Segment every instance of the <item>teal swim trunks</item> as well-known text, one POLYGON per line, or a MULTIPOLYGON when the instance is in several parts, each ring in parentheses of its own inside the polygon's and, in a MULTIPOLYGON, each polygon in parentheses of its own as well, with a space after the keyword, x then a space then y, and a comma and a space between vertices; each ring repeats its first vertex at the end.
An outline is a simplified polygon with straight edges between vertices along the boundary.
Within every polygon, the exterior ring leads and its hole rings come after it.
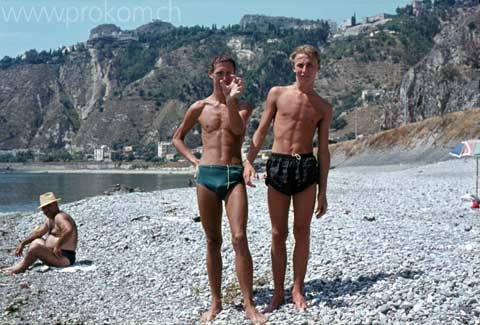
POLYGON ((235 185, 243 181, 243 165, 199 165, 197 173, 197 183, 202 185, 208 189, 214 192, 218 195, 221 200, 225 200, 226 197, 230 189, 235 185))

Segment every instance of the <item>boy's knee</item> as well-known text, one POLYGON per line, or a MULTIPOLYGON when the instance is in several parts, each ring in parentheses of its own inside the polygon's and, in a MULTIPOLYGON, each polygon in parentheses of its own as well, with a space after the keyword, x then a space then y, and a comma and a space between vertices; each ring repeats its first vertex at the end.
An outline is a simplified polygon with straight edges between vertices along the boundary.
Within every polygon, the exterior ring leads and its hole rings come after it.
POLYGON ((243 232, 238 232, 240 233, 232 234, 232 244, 235 250, 241 249, 246 247, 247 245, 247 238, 245 233, 243 232))
POLYGON ((274 242, 278 242, 282 243, 286 242, 288 235, 288 230, 286 230, 274 229, 276 228, 272 229, 272 239, 274 242))
POLYGON ((294 237, 297 239, 306 238, 308 238, 310 235, 310 225, 294 225, 293 230, 294 237))
POLYGON ((223 241, 221 236, 207 236, 206 240, 207 242, 207 247, 210 249, 220 249, 221 246, 223 241))

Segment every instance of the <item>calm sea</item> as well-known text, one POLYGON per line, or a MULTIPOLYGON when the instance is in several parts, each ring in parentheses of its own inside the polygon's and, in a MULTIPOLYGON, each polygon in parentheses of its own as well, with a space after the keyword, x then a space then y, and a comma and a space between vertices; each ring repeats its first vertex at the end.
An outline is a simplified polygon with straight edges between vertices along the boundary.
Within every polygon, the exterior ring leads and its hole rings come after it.
POLYGON ((62 198, 62 203, 66 203, 76 201, 84 198, 101 195, 113 185, 120 184, 130 187, 138 187, 145 191, 153 191, 173 188, 188 187, 188 181, 191 175, 165 174, 91 174, 44 173, 33 174, 25 173, 0 173, 0 215, 16 212, 34 212, 38 206, 38 199, 39 195, 45 192, 54 192, 56 196, 62 198))

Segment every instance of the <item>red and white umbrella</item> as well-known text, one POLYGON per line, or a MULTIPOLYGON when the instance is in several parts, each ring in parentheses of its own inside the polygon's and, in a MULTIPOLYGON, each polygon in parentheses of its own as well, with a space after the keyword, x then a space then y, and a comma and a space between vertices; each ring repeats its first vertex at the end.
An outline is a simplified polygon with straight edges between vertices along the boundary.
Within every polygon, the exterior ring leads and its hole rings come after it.
POLYGON ((480 158, 480 138, 475 140, 469 140, 463 141, 456 145, 450 153, 453 156, 459 158, 469 157, 473 157, 476 161, 476 199, 478 202, 478 189, 479 167, 478 163, 480 158))

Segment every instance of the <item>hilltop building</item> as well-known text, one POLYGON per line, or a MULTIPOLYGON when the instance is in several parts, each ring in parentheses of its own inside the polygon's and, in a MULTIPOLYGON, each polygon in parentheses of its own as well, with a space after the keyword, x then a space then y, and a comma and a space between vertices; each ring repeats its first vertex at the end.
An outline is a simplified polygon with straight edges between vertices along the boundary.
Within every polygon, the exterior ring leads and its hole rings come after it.
POLYGON ((132 40, 134 41, 138 41, 138 37, 134 31, 123 31, 117 26, 113 24, 105 24, 97 26, 90 31, 89 41, 100 39, 112 39, 122 41, 128 41, 132 40))
POLYGON ((340 29, 342 30, 345 30, 349 28, 353 27, 357 25, 356 17, 356 13, 354 13, 354 15, 349 18, 351 19, 347 19, 340 25, 340 29))
POLYGON ((395 16, 390 14, 384 13, 379 13, 379 14, 371 16, 365 17, 363 19, 363 24, 368 24, 373 23, 387 19, 394 17, 395 16))

